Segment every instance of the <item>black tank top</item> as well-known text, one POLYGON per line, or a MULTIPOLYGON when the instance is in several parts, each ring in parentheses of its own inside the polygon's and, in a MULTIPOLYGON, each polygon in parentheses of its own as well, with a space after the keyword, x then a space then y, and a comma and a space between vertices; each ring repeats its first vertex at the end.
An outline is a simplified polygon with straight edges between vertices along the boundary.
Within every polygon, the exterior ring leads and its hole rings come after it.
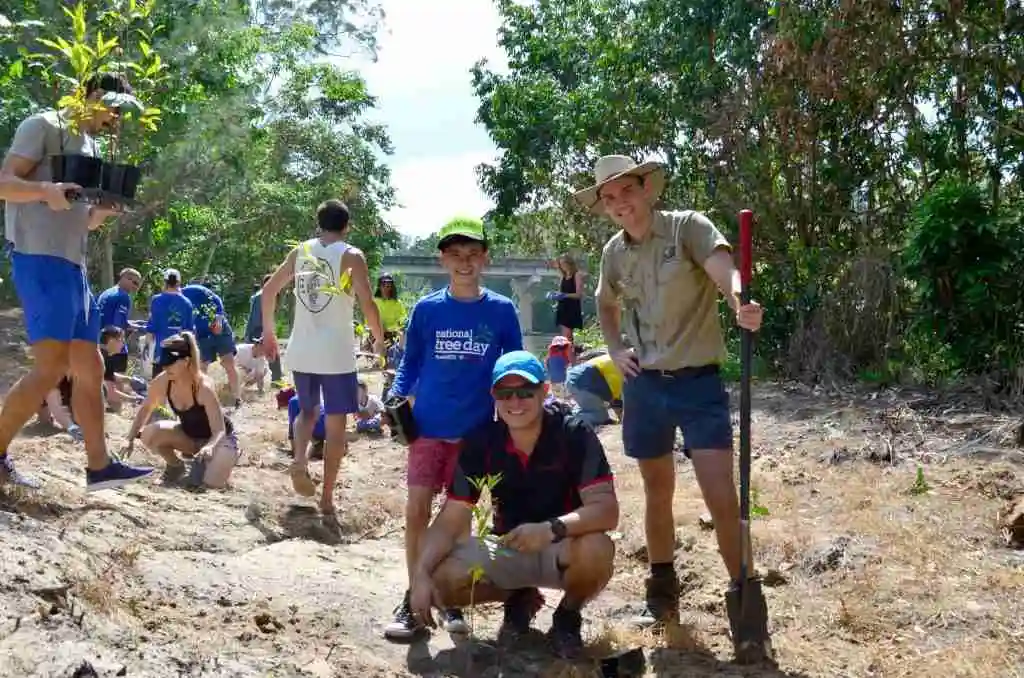
MULTIPOLYGON (((182 431, 188 437, 195 440, 209 440, 212 436, 210 424, 204 407, 197 401, 197 390, 194 384, 192 390, 193 402, 191 406, 185 409, 180 409, 174 405, 171 395, 171 383, 169 380, 167 390, 167 403, 179 419, 182 431)), ((233 434, 233 422, 225 415, 225 432, 228 436, 233 434)))

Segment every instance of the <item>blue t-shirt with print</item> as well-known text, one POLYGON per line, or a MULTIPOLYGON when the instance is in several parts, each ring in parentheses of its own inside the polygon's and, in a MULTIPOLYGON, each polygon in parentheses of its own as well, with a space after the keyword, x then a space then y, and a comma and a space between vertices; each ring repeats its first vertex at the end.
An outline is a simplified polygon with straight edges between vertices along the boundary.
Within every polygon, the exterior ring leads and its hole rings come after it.
POLYGON ((194 309, 192 304, 186 297, 179 293, 169 292, 162 292, 153 296, 150 302, 150 316, 146 331, 154 335, 156 346, 154 357, 159 362, 161 354, 160 344, 168 338, 185 330, 194 331, 194 309))
POLYGON ((493 416, 494 404, 490 392, 492 368, 501 354, 523 348, 522 334, 515 305, 510 299, 487 289, 476 300, 461 300, 453 297, 445 287, 421 298, 413 308, 406 331, 404 355, 397 371, 391 394, 407 396, 415 385, 416 395, 413 412, 419 434, 426 438, 459 439, 493 416))
MULTIPOLYGON (((125 337, 131 329, 128 321, 131 313, 132 305, 131 295, 116 285, 102 292, 97 301, 100 317, 101 329, 111 326, 118 327, 125 331, 125 337)), ((122 347, 121 353, 128 353, 126 340, 122 347)))
POLYGON ((195 329, 198 340, 211 336, 212 332, 210 328, 211 320, 218 318, 224 321, 225 311, 221 297, 204 285, 192 283, 182 288, 181 292, 191 303, 195 311, 195 329))

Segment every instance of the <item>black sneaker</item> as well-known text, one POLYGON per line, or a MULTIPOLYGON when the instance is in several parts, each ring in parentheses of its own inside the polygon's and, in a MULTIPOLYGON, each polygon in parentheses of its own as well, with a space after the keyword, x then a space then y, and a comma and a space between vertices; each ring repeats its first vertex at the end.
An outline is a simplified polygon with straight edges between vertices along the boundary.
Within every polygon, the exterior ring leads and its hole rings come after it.
POLYGON ((544 602, 544 598, 537 588, 527 588, 514 590, 505 602, 503 619, 498 635, 501 642, 512 641, 525 634, 529 633, 532 621, 544 602))
POLYGON ((470 628, 463 615, 462 610, 455 608, 451 608, 444 611, 443 615, 445 631, 452 635, 469 635, 470 628))
POLYGON ((552 618, 552 625, 547 634, 548 639, 556 655, 564 659, 574 659, 580 657, 583 651, 583 642, 581 633, 582 619, 580 611, 565 609, 560 606, 555 611, 552 618))
POLYGON ((642 628, 648 628, 678 620, 679 610, 679 600, 678 583, 674 574, 670 576, 650 577, 646 580, 646 593, 644 606, 640 613, 629 619, 632 625, 642 628))
POLYGON ((424 626, 418 623, 413 616, 410 605, 410 594, 407 590, 402 602, 395 608, 393 621, 385 627, 384 636, 388 641, 410 641, 426 630, 424 626))

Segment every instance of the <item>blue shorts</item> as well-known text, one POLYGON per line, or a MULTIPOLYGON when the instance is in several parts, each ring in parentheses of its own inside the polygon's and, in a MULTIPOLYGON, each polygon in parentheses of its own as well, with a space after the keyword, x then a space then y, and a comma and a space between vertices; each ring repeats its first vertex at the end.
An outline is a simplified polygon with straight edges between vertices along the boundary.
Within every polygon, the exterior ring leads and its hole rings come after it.
POLYGON ((687 457, 690 450, 731 450, 733 446, 733 435, 728 396, 716 365, 696 367, 668 372, 643 371, 639 376, 625 380, 623 391, 623 414, 622 431, 625 455, 635 459, 653 459, 672 453, 677 426, 682 431, 687 457))
POLYGON ((301 410, 306 412, 313 411, 322 404, 324 415, 350 414, 359 411, 358 396, 358 380, 356 372, 324 375, 298 372, 293 372, 293 379, 296 392, 301 410))
POLYGON ((220 334, 211 334, 197 339, 201 360, 205 363, 212 363, 220 357, 228 355, 235 355, 237 351, 234 338, 233 333, 229 328, 225 328, 220 334))
POLYGON ((24 313, 27 336, 30 345, 45 340, 62 342, 81 341, 98 344, 101 329, 99 308, 92 294, 83 268, 61 257, 11 252, 11 260, 14 285, 24 313))

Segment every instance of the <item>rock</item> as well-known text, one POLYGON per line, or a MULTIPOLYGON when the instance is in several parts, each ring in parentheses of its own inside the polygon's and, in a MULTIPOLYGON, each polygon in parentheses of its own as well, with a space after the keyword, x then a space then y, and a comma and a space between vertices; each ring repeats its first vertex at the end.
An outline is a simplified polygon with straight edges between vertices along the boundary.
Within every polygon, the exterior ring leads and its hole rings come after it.
POLYGON ((701 529, 706 530, 714 530, 714 525, 712 517, 709 513, 702 513, 698 519, 698 523, 701 529))
POLYGON ((789 583, 788 579, 779 569, 773 568, 769 568, 762 574, 762 581, 764 586, 773 587, 784 585, 789 583))
POLYGON ((803 567, 809 574, 815 575, 830 571, 836 570, 844 566, 848 558, 847 552, 852 540, 846 536, 839 536, 834 538, 827 544, 814 550, 804 558, 803 567))
POLYGON ((1002 532, 1006 545, 1012 548, 1024 548, 1024 497, 1021 497, 1004 511, 1002 522, 1002 532))
POLYGON ((73 673, 72 673, 70 678, 99 678, 98 674, 89 661, 83 661, 73 673))

